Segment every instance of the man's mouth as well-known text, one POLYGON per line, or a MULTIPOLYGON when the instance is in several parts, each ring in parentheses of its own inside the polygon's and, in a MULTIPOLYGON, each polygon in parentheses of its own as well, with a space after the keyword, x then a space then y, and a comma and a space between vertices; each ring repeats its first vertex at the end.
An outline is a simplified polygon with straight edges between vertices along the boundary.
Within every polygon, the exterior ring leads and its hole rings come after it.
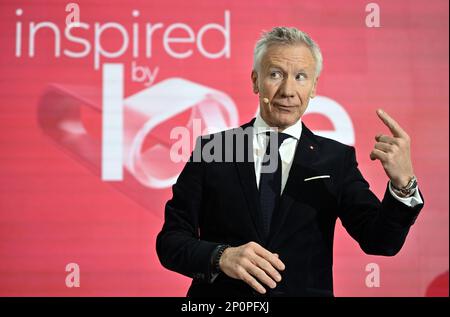
POLYGON ((290 111, 294 108, 296 107, 292 105, 290 105, 282 104, 274 102, 273 105, 274 107, 279 109, 280 110, 286 111, 290 111))

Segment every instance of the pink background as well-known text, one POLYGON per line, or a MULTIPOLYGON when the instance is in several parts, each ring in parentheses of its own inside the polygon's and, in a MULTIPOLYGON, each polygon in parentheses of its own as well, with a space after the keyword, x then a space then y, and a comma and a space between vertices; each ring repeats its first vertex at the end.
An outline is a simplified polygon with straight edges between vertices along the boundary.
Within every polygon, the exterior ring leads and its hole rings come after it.
MULTIPOLYGON (((160 68, 154 84, 168 78, 179 77, 222 91, 232 98, 238 110, 240 125, 254 117, 257 100, 251 89, 250 77, 253 46, 261 31, 277 25, 295 26, 309 33, 320 45, 324 58, 324 69, 319 81, 318 94, 331 98, 343 106, 353 122, 358 160, 363 173, 380 198, 388 180, 379 162, 370 161, 369 156, 376 133, 389 133, 374 113, 377 108, 383 108, 397 120, 412 138, 412 153, 415 171, 426 203, 401 252, 394 258, 366 256, 338 223, 336 231, 334 274, 336 296, 403 296, 448 295, 449 230, 448 109, 448 2, 444 0, 414 1, 379 1, 381 28, 368 28, 365 23, 367 1, 252 1, 136 1, 80 1, 81 20, 91 26, 77 34, 94 44, 94 23, 118 22, 131 34, 132 23, 163 23, 165 27, 174 23, 186 23, 196 32, 207 23, 224 24, 224 11, 230 11, 230 58, 207 59, 191 44, 174 44, 181 52, 192 47, 193 55, 185 59, 175 59, 164 52, 161 33, 154 32, 152 58, 146 58, 142 50, 138 59, 132 56, 131 43, 123 56, 116 58, 102 58, 101 62, 122 63, 125 68, 125 98, 147 88, 141 83, 131 82, 130 63, 160 68), (370 288, 365 285, 366 267, 371 262, 380 266, 380 288, 370 288), (140 17, 132 17, 132 10, 139 10, 140 17)), ((94 70, 92 50, 85 58, 54 57, 54 40, 51 30, 40 30, 36 36, 35 57, 28 57, 28 30, 30 22, 50 21, 59 27, 62 35, 61 48, 80 52, 83 47, 64 38, 66 1, 4 1, 0 1, 0 254, 0 296, 184 296, 190 280, 161 266, 155 253, 155 238, 161 227, 165 201, 171 197, 171 189, 138 188, 124 189, 120 184, 102 181, 98 167, 90 165, 47 136, 38 122, 38 105, 45 90, 52 83, 64 86, 88 86, 101 97, 102 69, 94 70), (76 262, 81 270, 81 288, 67 288, 65 265, 76 262), (22 56, 16 57, 16 22, 22 22, 22 56), (22 16, 15 15, 18 8, 23 10, 22 16)), ((87 129, 101 147, 101 113, 84 108, 82 115, 87 129)), ((218 32, 205 33, 203 44, 209 51, 216 52, 223 47, 223 38, 218 32)), ((328 120, 307 114, 303 120, 313 129, 333 129, 328 120)), ((113 51, 121 46, 117 32, 109 31, 102 36, 102 45, 113 51)), ((170 127, 182 125, 181 118, 170 121, 170 127)), ((168 139, 168 134, 161 132, 159 137, 168 139)))

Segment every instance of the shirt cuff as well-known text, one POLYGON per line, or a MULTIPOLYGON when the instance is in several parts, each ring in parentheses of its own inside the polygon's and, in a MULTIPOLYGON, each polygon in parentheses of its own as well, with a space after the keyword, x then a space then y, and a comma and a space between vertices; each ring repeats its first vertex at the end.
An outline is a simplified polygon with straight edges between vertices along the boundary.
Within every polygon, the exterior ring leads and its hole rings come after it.
POLYGON ((419 189, 418 185, 413 195, 409 197, 403 198, 405 197, 400 197, 393 191, 391 182, 389 180, 389 190, 392 196, 397 200, 401 202, 409 207, 415 207, 416 205, 423 204, 423 201, 419 193, 419 189))

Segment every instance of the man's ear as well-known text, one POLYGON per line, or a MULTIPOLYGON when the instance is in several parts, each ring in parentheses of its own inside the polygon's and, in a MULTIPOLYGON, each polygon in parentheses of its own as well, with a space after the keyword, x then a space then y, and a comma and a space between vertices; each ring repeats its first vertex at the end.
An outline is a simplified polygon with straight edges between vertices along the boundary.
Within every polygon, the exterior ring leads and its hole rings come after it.
POLYGON ((256 95, 257 94, 259 93, 258 82, 258 74, 254 69, 251 74, 251 76, 253 87, 253 91, 256 95))
POLYGON ((310 96, 311 99, 315 97, 316 95, 316 91, 317 85, 319 78, 320 77, 316 77, 314 81, 314 83, 311 91, 310 96))

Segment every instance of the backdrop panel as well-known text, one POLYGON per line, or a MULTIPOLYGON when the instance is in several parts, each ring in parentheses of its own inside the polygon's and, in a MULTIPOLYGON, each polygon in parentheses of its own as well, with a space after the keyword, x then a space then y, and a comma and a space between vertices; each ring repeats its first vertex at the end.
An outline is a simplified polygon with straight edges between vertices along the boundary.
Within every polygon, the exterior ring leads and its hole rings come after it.
POLYGON ((370 6, 368 1, 271 1, 267 0, 227 1, 168 0, 162 1, 56 1, 10 1, 0 0, 0 296, 184 296, 190 279, 164 269, 159 263, 155 250, 155 238, 162 225, 164 204, 171 196, 170 188, 184 164, 169 156, 177 138, 170 134, 177 128, 185 128, 191 140, 207 130, 223 129, 248 122, 257 112, 257 99, 251 88, 252 51, 260 32, 278 25, 295 26, 309 33, 320 45, 324 58, 324 69, 319 81, 318 92, 303 119, 315 132, 355 146, 361 169, 378 197, 383 194, 388 179, 380 164, 369 159, 376 133, 389 133, 374 113, 377 108, 383 108, 396 119, 411 136, 414 167, 425 198, 425 206, 400 253, 394 258, 366 256, 338 223, 336 231, 334 273, 336 296, 419 296, 448 295, 448 216, 449 212, 448 127, 448 2, 444 0, 414 1, 378 1, 370 6), (76 287, 77 268, 81 283, 76 287))

